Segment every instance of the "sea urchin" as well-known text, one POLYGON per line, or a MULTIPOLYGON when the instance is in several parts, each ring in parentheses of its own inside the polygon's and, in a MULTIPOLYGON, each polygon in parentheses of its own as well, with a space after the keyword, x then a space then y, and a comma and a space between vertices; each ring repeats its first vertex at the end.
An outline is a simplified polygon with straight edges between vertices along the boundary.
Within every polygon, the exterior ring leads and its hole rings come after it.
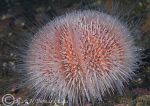
POLYGON ((66 100, 68 101, 70 106, 75 105, 81 105, 88 101, 92 101, 95 99, 102 100, 102 98, 106 92, 109 93, 114 92, 116 89, 121 94, 125 83, 123 82, 128 83, 129 79, 131 79, 134 74, 135 69, 137 68, 138 54, 136 51, 137 48, 134 45, 133 39, 131 36, 130 30, 125 26, 117 19, 112 17, 111 16, 101 12, 93 10, 86 10, 82 11, 76 11, 57 18, 47 24, 36 33, 31 42, 29 46, 25 60, 30 86, 34 89, 36 97, 44 99, 48 99, 53 101, 66 100))

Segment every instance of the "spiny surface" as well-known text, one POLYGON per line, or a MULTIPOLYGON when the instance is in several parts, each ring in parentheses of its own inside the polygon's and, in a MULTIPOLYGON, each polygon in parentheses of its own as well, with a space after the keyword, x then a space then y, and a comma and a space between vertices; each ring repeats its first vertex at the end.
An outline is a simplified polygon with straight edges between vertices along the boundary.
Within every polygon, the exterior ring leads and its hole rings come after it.
POLYGON ((31 43, 26 58, 26 63, 29 81, 30 85, 34 90, 36 95, 35 96, 43 99, 56 100, 68 100, 70 106, 75 105, 81 105, 85 103, 85 101, 92 101, 93 99, 97 99, 102 100, 102 96, 104 96, 106 92, 109 93, 114 92, 114 88, 122 94, 123 86, 123 82, 128 82, 128 81, 134 73, 135 67, 136 69, 137 56, 135 51, 136 49, 134 45, 128 29, 124 26, 116 19, 106 14, 96 11, 90 11, 86 10, 86 11, 73 12, 60 17, 50 22, 37 32, 31 43))

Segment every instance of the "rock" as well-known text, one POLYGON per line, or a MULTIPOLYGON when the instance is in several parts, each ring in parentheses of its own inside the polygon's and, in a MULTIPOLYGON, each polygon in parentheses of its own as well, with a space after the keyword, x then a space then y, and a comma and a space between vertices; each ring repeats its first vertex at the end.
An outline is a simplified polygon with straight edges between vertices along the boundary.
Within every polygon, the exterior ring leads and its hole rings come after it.
POLYGON ((150 106, 150 95, 143 95, 145 96, 141 96, 136 99, 137 101, 136 106, 150 106))

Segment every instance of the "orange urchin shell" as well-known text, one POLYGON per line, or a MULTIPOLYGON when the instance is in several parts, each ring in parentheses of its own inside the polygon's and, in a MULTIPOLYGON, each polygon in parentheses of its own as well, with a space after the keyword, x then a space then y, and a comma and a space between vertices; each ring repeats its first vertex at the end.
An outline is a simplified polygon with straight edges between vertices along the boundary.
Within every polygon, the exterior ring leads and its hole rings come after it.
POLYGON ((35 89, 37 97, 45 98, 49 98, 49 100, 65 100, 67 99, 70 105, 84 104, 85 101, 92 101, 93 98, 101 100, 105 93, 106 92, 110 93, 110 91, 113 92, 116 88, 121 94, 123 86, 123 82, 128 82, 128 81, 134 73, 136 66, 137 58, 136 51, 135 53, 136 48, 130 35, 130 31, 120 22, 116 19, 104 13, 97 11, 93 11, 88 10, 84 11, 81 11, 69 13, 64 16, 59 17, 50 22, 37 32, 32 41, 29 47, 28 53, 26 57, 26 65, 28 68, 29 81, 33 89, 35 89))

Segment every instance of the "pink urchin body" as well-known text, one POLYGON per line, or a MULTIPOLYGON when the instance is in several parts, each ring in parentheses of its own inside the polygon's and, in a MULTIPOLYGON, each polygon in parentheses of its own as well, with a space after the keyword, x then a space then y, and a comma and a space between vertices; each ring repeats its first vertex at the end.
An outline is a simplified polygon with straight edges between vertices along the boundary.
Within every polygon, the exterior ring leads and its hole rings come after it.
POLYGON ((136 67, 137 57, 135 51, 136 49, 134 45, 128 29, 124 26, 116 19, 108 15, 101 12, 95 11, 87 11, 82 11, 69 13, 54 20, 50 22, 41 29, 39 31, 34 37, 30 45, 26 59, 26 64, 28 68, 27 72, 28 72, 30 84, 35 89, 35 93, 37 97, 45 98, 49 98, 49 100, 63 100, 67 99, 70 105, 77 104, 83 104, 87 101, 92 101, 93 99, 97 99, 102 100, 102 96, 104 96, 106 92, 110 93, 115 89, 121 93, 123 87, 123 83, 128 81, 134 73, 136 67))

